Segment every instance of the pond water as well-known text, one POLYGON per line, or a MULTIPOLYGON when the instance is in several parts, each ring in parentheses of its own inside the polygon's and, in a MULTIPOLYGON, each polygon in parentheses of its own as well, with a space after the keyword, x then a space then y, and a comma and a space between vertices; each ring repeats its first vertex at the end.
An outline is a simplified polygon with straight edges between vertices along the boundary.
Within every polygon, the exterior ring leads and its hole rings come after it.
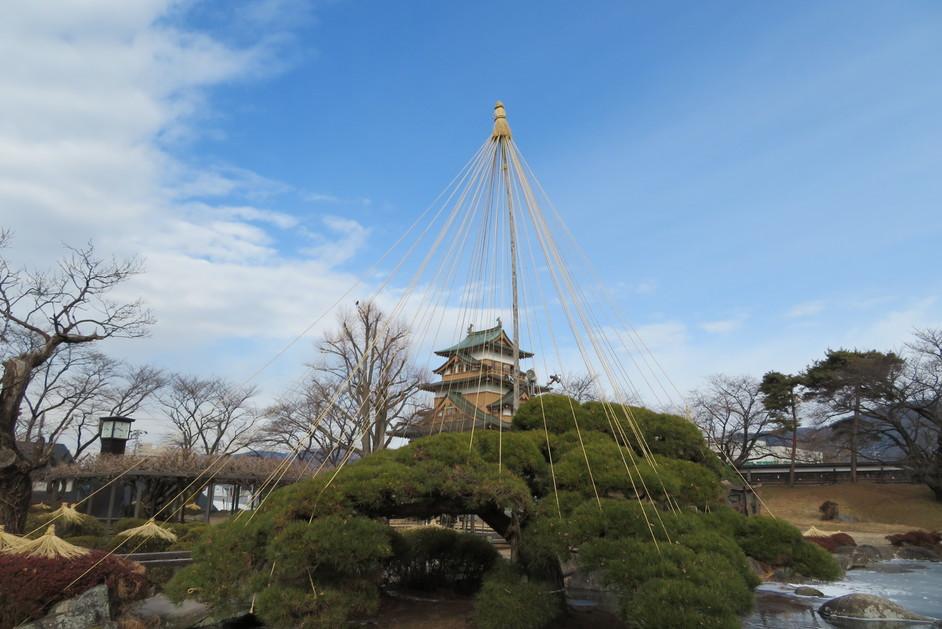
MULTIPOLYGON (((760 585, 756 592, 756 610, 744 620, 743 627, 753 629, 792 629, 829 628, 833 626, 817 614, 817 608, 828 599, 852 593, 873 594, 887 598, 916 613, 935 618, 942 618, 942 563, 894 560, 876 564, 872 569, 848 571, 844 580, 827 584, 808 584, 824 593, 824 598, 805 597, 795 596, 793 591, 800 583, 786 585, 770 583, 760 585)), ((926 627, 925 624, 895 624, 894 627, 926 627)), ((869 622, 856 625, 875 628, 878 623, 869 622)))

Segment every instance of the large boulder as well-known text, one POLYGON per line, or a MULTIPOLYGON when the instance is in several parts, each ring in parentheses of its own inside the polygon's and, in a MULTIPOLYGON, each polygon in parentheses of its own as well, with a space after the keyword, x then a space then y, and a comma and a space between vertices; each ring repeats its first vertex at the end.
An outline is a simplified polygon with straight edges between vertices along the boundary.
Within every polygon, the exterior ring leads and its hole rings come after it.
POLYGON ((851 548, 849 552, 840 554, 849 558, 845 569, 858 569, 867 568, 884 559, 883 555, 879 548, 869 545, 860 545, 851 548))
POLYGON ((933 622, 933 619, 911 612, 890 600, 879 596, 864 594, 849 594, 828 601, 819 608, 819 614, 827 620, 835 619, 864 620, 880 620, 933 622))
POLYGON ((942 552, 936 550, 932 548, 928 548, 919 546, 903 546, 897 550, 896 555, 899 559, 929 561, 938 561, 942 560, 942 552))
POLYGON ((45 617, 27 624, 20 625, 20 629, 86 629, 93 627, 104 629, 110 629, 117 626, 111 619, 107 585, 101 584, 90 589, 76 597, 57 603, 45 617))

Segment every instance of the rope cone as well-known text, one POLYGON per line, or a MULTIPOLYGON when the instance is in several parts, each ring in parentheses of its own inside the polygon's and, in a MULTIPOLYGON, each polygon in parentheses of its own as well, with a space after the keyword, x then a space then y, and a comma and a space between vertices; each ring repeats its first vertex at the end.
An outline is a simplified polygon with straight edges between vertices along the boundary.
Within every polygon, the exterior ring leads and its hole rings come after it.
POLYGON ((492 139, 500 138, 502 137, 507 138, 511 138, 511 131, 506 116, 506 112, 503 104, 501 101, 497 101, 494 108, 494 126, 492 134, 492 139))
POLYGON ((177 541, 177 536, 171 531, 160 526, 152 519, 140 526, 122 531, 116 535, 129 538, 133 537, 147 539, 160 539, 172 542, 177 541))
POLYGON ((16 548, 11 549, 11 553, 33 557, 70 559, 88 554, 88 550, 71 544, 55 535, 55 525, 50 525, 44 534, 35 540, 27 540, 16 548))
POLYGON ((57 520, 61 520, 62 524, 71 525, 81 525, 92 518, 77 511, 73 504, 63 503, 59 508, 49 514, 48 518, 57 520))
POLYGON ((27 541, 21 537, 6 532, 4 526, 0 524, 0 552, 9 551, 19 547, 27 541))

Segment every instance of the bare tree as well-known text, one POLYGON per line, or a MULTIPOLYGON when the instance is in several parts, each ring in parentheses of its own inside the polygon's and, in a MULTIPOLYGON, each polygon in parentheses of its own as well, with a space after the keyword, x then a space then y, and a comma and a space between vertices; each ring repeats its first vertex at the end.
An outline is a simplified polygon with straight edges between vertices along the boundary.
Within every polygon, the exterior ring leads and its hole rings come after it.
POLYGON ((164 384, 164 377, 160 371, 151 367, 133 367, 89 349, 88 345, 64 346, 36 372, 26 394, 17 427, 17 436, 20 441, 33 444, 29 456, 35 464, 47 461, 55 444, 70 436, 73 444, 72 454, 76 459, 99 438, 99 417, 104 416, 129 416, 136 412, 147 399, 164 384))
POLYGON ((581 403, 598 400, 600 396, 598 390, 596 376, 588 374, 577 374, 566 373, 552 378, 558 383, 559 392, 581 403))
POLYGON ((355 448, 358 435, 357 426, 339 406, 330 402, 334 394, 333 388, 319 381, 313 373, 303 390, 297 395, 286 397, 267 409, 265 415, 270 419, 259 435, 259 443, 284 451, 296 452, 302 461, 325 461, 333 466, 339 463, 350 450, 355 448))
POLYGON ((709 443, 724 459, 738 466, 759 458, 764 454, 758 446, 759 440, 768 434, 773 425, 773 418, 763 406, 759 380, 748 376, 733 377, 720 374, 711 376, 705 389, 694 392, 692 398, 693 417, 695 422, 707 436, 709 443))
POLYGON ((158 399, 164 413, 176 429, 175 444, 185 451, 195 451, 205 454, 222 454, 236 451, 248 445, 252 438, 257 414, 249 402, 257 393, 255 387, 238 387, 217 378, 211 379, 176 375, 171 377, 165 391, 158 399))
POLYGON ((942 501, 942 329, 916 330, 915 340, 907 345, 902 368, 893 374, 891 385, 871 389, 880 393, 862 398, 861 411, 865 418, 865 433, 882 443, 903 453, 903 463, 912 473, 914 478, 930 487, 938 500, 942 501))
MULTIPOLYGON (((65 345, 76 346, 115 337, 135 338, 145 335, 153 317, 138 302, 122 303, 108 299, 109 292, 141 270, 138 260, 106 260, 96 257, 93 245, 70 250, 70 254, 60 262, 54 271, 46 272, 19 270, 12 267, 4 256, 0 256, 0 340, 4 344, 3 371, 0 381, 0 523, 13 531, 22 531, 31 496, 30 471, 45 463, 26 456, 17 445, 16 436, 22 404, 34 374, 65 345)), ((0 248, 8 243, 9 232, 0 234, 0 248)))
POLYGON ((397 321, 390 321, 374 303, 358 303, 353 311, 342 313, 339 320, 339 329, 327 335, 319 348, 323 359, 314 365, 315 379, 325 391, 331 391, 328 398, 349 424, 353 424, 360 437, 358 452, 363 455, 385 448, 391 440, 390 429, 412 420, 415 414, 415 398, 422 380, 421 375, 412 365, 409 354, 410 331, 407 326, 397 321))

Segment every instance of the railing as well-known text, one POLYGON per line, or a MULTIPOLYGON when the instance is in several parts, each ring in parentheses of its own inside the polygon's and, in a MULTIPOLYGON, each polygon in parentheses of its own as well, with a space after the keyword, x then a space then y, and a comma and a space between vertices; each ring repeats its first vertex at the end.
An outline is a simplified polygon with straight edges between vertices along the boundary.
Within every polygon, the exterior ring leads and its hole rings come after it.
MULTIPOLYGON (((834 484, 840 482, 849 482, 851 478, 851 465, 847 463, 802 463, 795 466, 795 484, 834 484)), ((884 483, 913 483, 911 472, 894 463, 866 463, 857 465, 857 480, 884 483)), ((740 467, 740 471, 749 483, 778 484, 788 484, 790 475, 790 465, 785 463, 773 465, 749 466, 740 467)))

